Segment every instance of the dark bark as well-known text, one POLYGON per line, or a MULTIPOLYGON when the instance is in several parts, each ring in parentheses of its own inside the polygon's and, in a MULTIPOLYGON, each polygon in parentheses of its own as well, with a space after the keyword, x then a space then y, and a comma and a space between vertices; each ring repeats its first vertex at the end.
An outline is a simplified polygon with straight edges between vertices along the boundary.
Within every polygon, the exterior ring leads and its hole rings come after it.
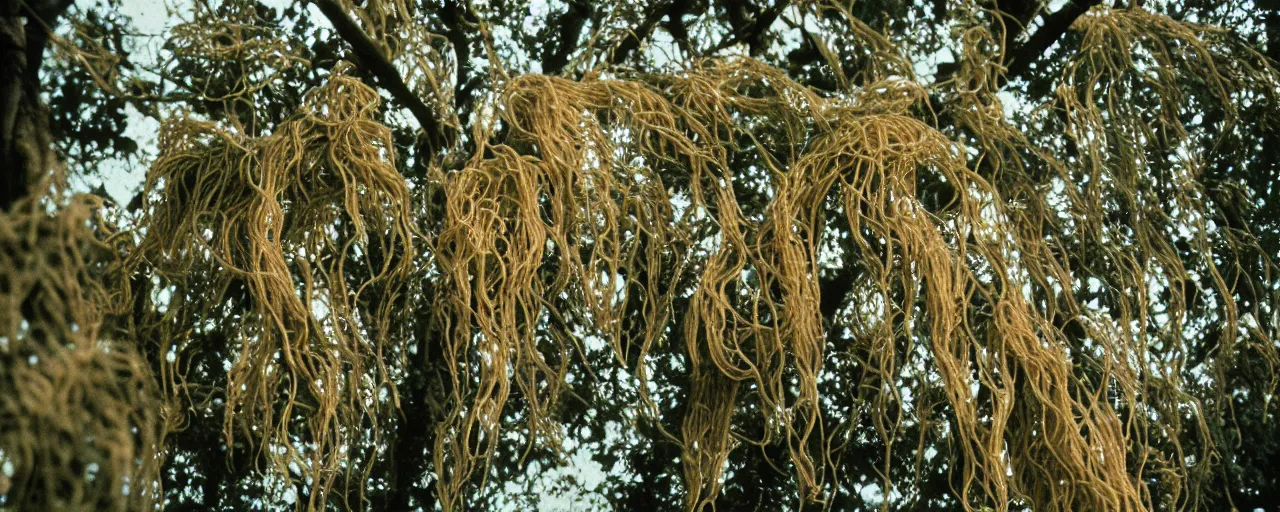
POLYGON ((47 124, 39 98, 40 88, 39 69, 49 38, 49 29, 70 5, 69 0, 56 0, 27 3, 20 0, 0 0, 0 209, 7 209, 28 193, 39 174, 47 169, 50 152, 47 124))
MULTIPOLYGON (((765 37, 769 32, 774 22, 780 17, 783 10, 791 4, 786 1, 780 1, 771 7, 756 13, 749 20, 743 13, 744 8, 731 5, 725 7, 732 32, 730 36, 713 47, 712 53, 740 43, 745 43, 748 47, 749 55, 758 56, 766 49, 765 37)), ((728 2, 733 5, 737 2, 728 2)))
POLYGON ((614 66, 625 61, 651 36, 654 29, 661 20, 673 9, 679 9, 677 1, 668 0, 661 2, 656 2, 650 6, 641 22, 635 26, 632 30, 610 54, 608 58, 608 63, 614 66))
POLYGON ((592 12, 590 4, 582 0, 575 0, 568 5, 567 11, 555 20, 553 26, 559 27, 556 32, 557 40, 554 45, 549 41, 544 44, 542 54, 542 73, 549 75, 558 74, 569 61, 569 57, 578 47, 578 40, 584 27, 592 12))
POLYGON ((427 376, 429 372, 425 370, 411 373, 401 389, 400 416, 388 448, 390 488, 384 510, 392 511, 411 511, 416 506, 426 506, 433 500, 432 489, 418 484, 428 469, 428 462, 431 458, 428 451, 433 442, 435 422, 427 400, 427 376))
POLYGON ((480 78, 472 74, 470 47, 471 43, 470 28, 479 21, 466 5, 451 0, 445 2, 440 14, 442 23, 446 26, 445 36, 454 48, 457 65, 457 73, 455 81, 455 107, 462 113, 469 111, 469 107, 471 91, 480 83, 480 78))
MULTIPOLYGON (((1030 71, 1030 65, 1039 59, 1054 44, 1062 38, 1075 20, 1085 13, 1093 6, 1099 4, 1102 0, 1071 0, 1058 11, 1045 16, 1043 25, 1021 45, 1013 45, 1014 37, 1004 37, 1007 50, 1005 54, 1006 71, 1001 85, 1030 71)), ((935 77, 935 83, 941 83, 950 79, 958 69, 957 63, 945 63, 939 65, 935 77)), ((1007 20, 1006 25, 1011 22, 1007 20)))
POLYGON ((828 278, 820 279, 820 304, 819 311, 828 325, 835 325, 835 314, 853 288, 854 284, 854 270, 851 265, 845 265, 828 278))
POLYGON ((993 27, 993 32, 1000 40, 1001 47, 1007 51, 1015 47, 1018 39, 1025 31, 1028 24, 1035 18, 1039 11, 1040 2, 1036 0, 1002 0, 991 6, 1002 22, 993 27))
POLYGON ((359 66, 368 72, 377 80, 378 84, 389 92, 391 96, 411 111, 429 140, 428 152, 432 153, 450 144, 454 134, 447 133, 444 127, 430 107, 409 88, 394 66, 382 52, 377 45, 346 13, 342 6, 335 0, 314 0, 312 1, 331 22, 339 36, 351 46, 354 54, 359 60, 359 66))
POLYGON ((1056 42, 1064 35, 1075 20, 1085 13, 1093 6, 1099 4, 1101 0, 1071 0, 1058 11, 1045 17, 1043 25, 1023 44, 1007 53, 1006 58, 1008 60, 1006 78, 1011 79, 1020 77, 1030 70, 1030 65, 1037 60, 1056 42))
POLYGON ((26 97, 23 79, 26 75, 26 41, 22 18, 19 11, 20 7, 16 0, 0 0, 0 163, 3 167, 3 172, 0 176, 0 209, 7 209, 26 192, 28 177, 27 167, 18 154, 18 118, 26 97))

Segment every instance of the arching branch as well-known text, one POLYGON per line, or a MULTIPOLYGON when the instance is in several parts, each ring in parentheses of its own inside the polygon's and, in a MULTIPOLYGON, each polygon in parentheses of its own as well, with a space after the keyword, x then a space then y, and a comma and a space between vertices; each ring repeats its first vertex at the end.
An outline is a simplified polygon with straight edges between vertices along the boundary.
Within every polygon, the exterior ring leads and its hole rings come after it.
POLYGON ((452 137, 448 134, 431 108, 409 88, 399 73, 373 40, 346 13, 344 8, 335 0, 314 0, 312 1, 331 22, 339 36, 351 46, 354 53, 360 60, 359 65, 373 76, 381 87, 385 89, 398 101, 409 109, 426 134, 430 142, 428 150, 432 152, 447 145, 452 137))
MULTIPOLYGON (((1093 6, 1099 4, 1101 0, 1070 0, 1067 4, 1054 13, 1044 16, 1042 26, 1022 44, 1011 48, 1005 54, 1006 71, 1003 83, 1022 76, 1030 70, 1030 65, 1037 60, 1064 35, 1073 23, 1093 6)), ((949 80, 959 68, 956 63, 942 63, 938 68, 934 82, 941 83, 949 80)), ((1013 37, 1005 40, 1012 41, 1013 37)))
POLYGON ((1023 44, 1009 52, 1007 56, 1007 78, 1010 79, 1022 76, 1030 69, 1030 65, 1038 59, 1056 42, 1063 36, 1076 19, 1085 13, 1092 7, 1098 4, 1101 0, 1071 0, 1059 10, 1045 17, 1043 25, 1023 44))
POLYGON ((578 46, 578 40, 582 30, 590 16, 592 11, 590 3, 583 0, 576 0, 569 3, 567 11, 558 17, 555 24, 558 28, 555 33, 558 40, 555 44, 549 42, 544 45, 542 55, 542 72, 549 75, 558 74, 569 61, 569 57, 578 46))
POLYGON ((48 0, 28 2, 21 0, 0 0, 0 210, 8 209, 13 203, 28 193, 32 180, 31 174, 44 171, 48 138, 39 97, 40 89, 39 70, 50 35, 49 30, 71 4, 70 0, 48 0))
POLYGON ((675 5, 679 3, 669 0, 662 2, 656 2, 649 7, 644 18, 621 42, 608 57, 608 64, 616 65, 627 60, 651 35, 656 26, 669 11, 675 9, 675 5))

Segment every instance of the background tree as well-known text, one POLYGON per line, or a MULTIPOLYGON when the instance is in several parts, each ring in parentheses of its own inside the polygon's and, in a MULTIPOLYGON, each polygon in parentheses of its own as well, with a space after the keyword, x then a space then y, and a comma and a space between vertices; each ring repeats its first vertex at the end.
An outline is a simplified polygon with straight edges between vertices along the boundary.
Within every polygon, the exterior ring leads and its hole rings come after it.
POLYGON ((0 2, 0 139, 3 162, 0 298, 0 507, 19 509, 348 510, 581 508, 650 509, 1175 510, 1266 509, 1278 500, 1275 405, 1280 242, 1276 133, 1280 7, 1273 2, 925 1, 348 1, 179 3, 167 15, 131 20, 122 4, 0 2))

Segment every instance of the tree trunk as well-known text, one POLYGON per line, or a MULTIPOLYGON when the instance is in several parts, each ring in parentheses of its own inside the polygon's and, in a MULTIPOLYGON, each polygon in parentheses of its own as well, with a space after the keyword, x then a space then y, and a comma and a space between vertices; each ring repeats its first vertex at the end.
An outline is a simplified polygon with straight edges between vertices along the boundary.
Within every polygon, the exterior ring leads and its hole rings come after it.
POLYGON ((69 6, 70 1, 60 0, 24 2, 20 0, 0 0, 0 209, 7 210, 18 200, 28 194, 40 175, 48 170, 52 159, 46 118, 40 102, 39 70, 44 50, 50 38, 48 29, 69 6))

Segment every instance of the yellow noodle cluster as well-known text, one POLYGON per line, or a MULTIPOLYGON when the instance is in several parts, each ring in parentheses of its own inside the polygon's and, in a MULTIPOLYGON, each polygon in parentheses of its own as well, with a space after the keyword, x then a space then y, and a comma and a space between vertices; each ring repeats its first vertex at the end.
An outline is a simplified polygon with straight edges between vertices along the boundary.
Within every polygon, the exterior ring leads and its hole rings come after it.
MULTIPOLYGON (((450 375, 432 452, 438 497, 445 511, 462 509, 476 480, 484 480, 512 409, 527 426, 529 441, 558 446, 558 408, 570 362, 587 336, 604 339, 640 385, 640 412, 656 416, 646 358, 661 343, 682 338, 691 386, 679 432, 662 432, 681 447, 687 509, 713 506, 732 449, 784 443, 802 500, 819 503, 829 498, 839 451, 856 419, 823 418, 824 400, 864 400, 885 450, 882 487, 887 497, 907 471, 889 464, 907 422, 924 425, 937 407, 946 410, 954 491, 966 509, 1131 510, 1197 505, 1209 462, 1191 466, 1177 441, 1188 420, 1205 440, 1214 436, 1204 417, 1222 417, 1227 389, 1202 404, 1183 381, 1190 284, 1213 290, 1222 331, 1213 360, 1219 378, 1243 349, 1280 363, 1267 332, 1243 329, 1231 282, 1214 258, 1254 243, 1245 232, 1212 233, 1197 159, 1157 163, 1152 157, 1196 140, 1178 117, 1185 76, 1206 82, 1232 123, 1232 95, 1260 83, 1275 84, 1275 74, 1257 55, 1231 61, 1224 33, 1139 11, 1097 9, 1080 20, 1084 48, 1068 65, 1054 100, 1075 158, 1057 159, 1006 120, 997 96, 1003 73, 992 35, 979 27, 964 31, 958 73, 942 89, 956 133, 945 134, 915 116, 929 94, 894 74, 905 68, 890 43, 859 24, 854 35, 875 42, 867 84, 825 98, 755 59, 704 61, 682 73, 569 79, 526 74, 507 81, 475 125, 475 152, 460 171, 434 171, 445 200, 438 228, 427 244, 438 271, 433 318, 450 375), (821 396, 831 330, 845 328, 856 342, 846 349, 864 371, 843 397, 821 396), (1094 276, 1117 298, 1106 311, 1085 306, 1076 294, 1094 276), (854 274, 849 297, 823 297, 822 282, 837 266, 854 274), (953 192, 945 205, 925 205, 920 182, 943 183, 953 192), (1143 479, 1155 474, 1172 490, 1171 503, 1154 503, 1143 479), (734 419, 748 409, 763 420, 760 436, 737 431, 734 419), (1154 90, 1160 114, 1134 107, 1133 93, 1154 90), (1152 287, 1171 291, 1167 304, 1151 304, 1152 287), (1133 55, 1151 60, 1161 73, 1144 73, 1133 55), (899 390, 906 374, 929 389, 899 390), (834 255, 823 253, 835 236, 847 236, 834 255), (821 305, 834 299, 843 307, 825 316, 821 305), (1180 242, 1200 256, 1190 266, 1180 242)), ((230 302, 245 311, 220 325, 236 355, 224 382, 226 439, 255 446, 286 480, 292 463, 312 482, 310 506, 321 506, 339 473, 354 471, 352 446, 378 447, 379 427, 397 406, 387 360, 406 340, 393 323, 412 268, 414 227, 407 184, 395 168, 390 131, 378 122, 378 94, 339 70, 269 135, 187 117, 169 122, 148 178, 142 240, 131 262, 177 288, 153 328, 177 356, 161 365, 161 385, 177 403, 207 400, 178 370, 197 347, 192 315, 219 317, 230 302)), ((402 5, 376 3, 357 15, 384 45, 408 14, 402 5)), ((1203 462, 1217 457, 1207 440, 1194 455, 1203 462)))
POLYGON ((119 511, 146 510, 159 496, 163 404, 149 368, 129 341, 116 339, 103 322, 115 303, 101 281, 104 267, 114 256, 109 246, 94 236, 112 234, 113 230, 94 223, 101 200, 92 195, 71 197, 70 204, 50 215, 38 198, 25 199, 0 216, 0 461, 7 469, 0 477, 0 492, 7 506, 18 510, 119 511))
MULTIPOLYGON (((216 315, 229 300, 248 307, 220 328, 231 333, 234 359, 221 388, 226 400, 225 431, 227 442, 247 441, 268 459, 276 473, 287 476, 293 463, 311 483, 311 499, 322 499, 340 472, 353 470, 350 450, 365 428, 377 439, 380 423, 396 406, 397 397, 387 369, 393 346, 403 345, 403 334, 391 320, 409 274, 414 251, 408 188, 393 164, 391 131, 374 120, 381 99, 375 91, 338 70, 324 86, 308 93, 298 113, 264 137, 248 137, 211 123, 182 118, 169 122, 161 142, 161 155, 151 168, 146 186, 146 233, 135 254, 168 283, 184 291, 174 295, 155 328, 163 329, 192 315, 216 315), (213 275, 209 282, 191 280, 200 275, 213 275)), ((182 398, 191 394, 178 376, 181 361, 200 346, 191 343, 191 331, 166 330, 165 352, 174 351, 162 370, 171 395, 182 398)))

